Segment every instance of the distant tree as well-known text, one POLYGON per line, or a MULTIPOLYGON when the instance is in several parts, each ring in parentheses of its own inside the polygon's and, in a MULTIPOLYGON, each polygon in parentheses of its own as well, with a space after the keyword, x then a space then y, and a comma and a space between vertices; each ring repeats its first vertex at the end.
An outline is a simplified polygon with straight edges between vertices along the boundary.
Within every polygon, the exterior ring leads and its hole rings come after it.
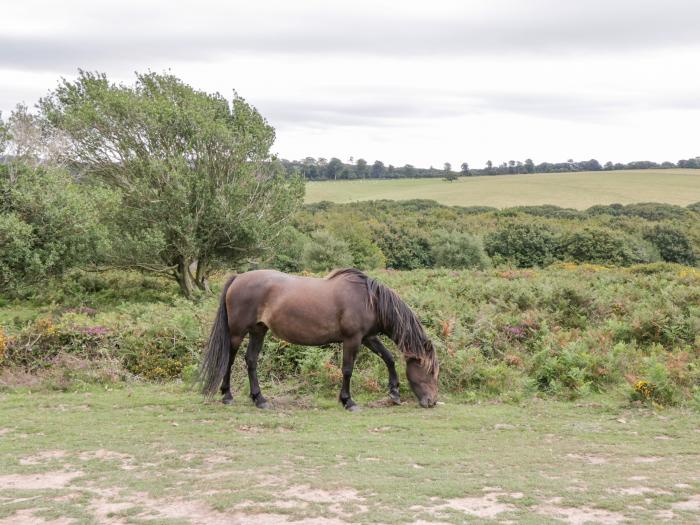
POLYGON ((371 178, 383 178, 386 172, 385 166, 382 161, 376 160, 373 165, 371 171, 371 178))
POLYGON ((208 289, 207 278, 216 269, 235 266, 262 255, 272 247, 278 234, 302 201, 304 189, 301 178, 287 176, 281 166, 270 158, 270 148, 274 140, 274 130, 257 111, 236 95, 231 102, 219 95, 197 91, 172 75, 151 73, 137 74, 135 86, 110 83, 104 74, 81 71, 75 81, 64 80, 41 104, 42 113, 52 125, 64 131, 70 139, 70 161, 88 177, 99 178, 120 193, 120 202, 115 211, 119 264, 171 275, 178 283, 184 295, 191 298, 195 288, 208 289))
POLYGON ((343 162, 339 159, 334 157, 327 163, 326 170, 327 178, 335 180, 339 178, 339 175, 343 167, 343 162))
POLYGON ((534 173, 535 171, 535 167, 533 162, 532 159, 528 158, 529 159, 526 159, 524 164, 525 172, 528 173, 534 173))
POLYGON ((607 170, 613 170, 614 168, 614 166, 612 162, 611 161, 607 161, 604 166, 604 169, 607 170))
POLYGON ((402 169, 405 176, 409 178, 414 178, 416 175, 416 170, 414 166, 410 164, 406 164, 402 169))
POLYGON ((2 113, 0 110, 0 157, 4 153, 6 148, 9 141, 9 131, 7 127, 2 118, 2 113))
POLYGON ((444 174, 444 180, 452 182, 453 181, 457 180, 459 175, 451 170, 451 165, 449 162, 445 162, 443 170, 444 174))
POLYGON ((447 172, 451 172, 452 167, 450 163, 449 162, 445 162, 443 167, 443 171, 447 172))
POLYGON ((355 170, 357 174, 357 177, 363 179, 367 177, 369 173, 368 165, 366 160, 362 158, 357 160, 355 170))
POLYGON ((493 164, 491 160, 487 160, 486 165, 487 172, 491 172, 493 168, 493 164))
POLYGON ((461 165, 461 172, 462 176, 468 176, 471 174, 469 168, 469 166, 467 162, 463 162, 461 165))

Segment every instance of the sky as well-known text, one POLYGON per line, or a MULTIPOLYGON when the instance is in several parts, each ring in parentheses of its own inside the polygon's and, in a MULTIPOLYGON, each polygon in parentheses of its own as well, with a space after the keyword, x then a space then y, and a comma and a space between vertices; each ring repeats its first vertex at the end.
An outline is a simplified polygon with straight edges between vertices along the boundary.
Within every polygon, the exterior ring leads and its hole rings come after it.
POLYGON ((259 110, 276 129, 275 153, 288 160, 308 157, 381 159, 385 164, 441 167, 446 161, 457 167, 466 161, 473 167, 529 158, 537 163, 596 158, 600 161, 669 160, 700 156, 700 0, 432 0, 428 1, 338 0, 173 1, 89 0, 40 1, 4 2, 0 9, 0 110, 5 118, 18 101, 32 106, 58 84, 59 78, 73 79, 79 69, 105 72, 114 82, 133 83, 135 71, 168 71, 199 89, 230 96, 234 90, 259 110))

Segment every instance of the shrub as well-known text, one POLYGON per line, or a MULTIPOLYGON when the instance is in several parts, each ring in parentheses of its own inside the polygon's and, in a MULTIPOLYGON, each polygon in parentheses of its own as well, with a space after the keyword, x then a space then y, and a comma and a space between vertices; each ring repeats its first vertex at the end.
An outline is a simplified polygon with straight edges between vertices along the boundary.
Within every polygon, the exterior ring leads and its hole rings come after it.
POLYGON ((483 269, 490 266, 490 261, 484 250, 481 240, 467 233, 462 233, 441 231, 436 233, 431 243, 431 251, 435 266, 440 267, 460 269, 463 268, 474 268, 483 269))
POLYGON ((644 238, 651 242, 658 250, 664 261, 669 262, 673 262, 690 266, 695 265, 697 260, 690 242, 685 233, 678 229, 670 226, 660 225, 656 225, 645 234, 644 238))
POLYGON ((562 254, 565 259, 577 262, 586 262, 598 264, 625 266, 636 263, 653 261, 655 254, 639 240, 635 240, 608 229, 587 227, 580 231, 573 232, 565 236, 562 241, 562 254))
POLYGON ((298 272, 304 269, 302 266, 302 259, 305 245, 310 242, 309 237, 300 232, 292 226, 288 226, 283 229, 278 237, 271 262, 272 267, 285 272, 298 272))
POLYGON ((303 249, 301 258, 303 268, 315 272, 327 271, 335 268, 352 266, 352 256, 348 245, 345 241, 338 239, 326 231, 318 231, 311 234, 311 240, 307 242, 303 249))
POLYGON ((428 268, 433 266, 433 261, 429 243, 427 239, 417 231, 399 227, 382 228, 378 233, 377 238, 377 242, 380 248, 386 257, 386 265, 390 268, 402 270, 410 270, 422 268, 428 268))
POLYGON ((509 263, 522 268, 547 265, 558 259, 560 232, 544 224, 522 223, 524 224, 509 224, 486 236, 484 243, 486 251, 495 261, 509 263))

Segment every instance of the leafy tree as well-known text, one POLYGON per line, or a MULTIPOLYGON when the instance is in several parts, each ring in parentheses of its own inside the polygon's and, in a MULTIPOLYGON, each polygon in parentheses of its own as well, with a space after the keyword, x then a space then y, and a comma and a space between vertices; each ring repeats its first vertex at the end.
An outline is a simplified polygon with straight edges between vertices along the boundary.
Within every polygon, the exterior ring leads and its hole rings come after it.
POLYGON ((7 126, 4 122, 2 118, 2 113, 0 110, 0 157, 4 153, 6 148, 9 141, 9 131, 7 126))
POLYGON ((469 168, 469 166, 467 162, 463 162, 461 165, 461 175, 464 176, 468 176, 471 174, 469 168))
POLYGON ((107 228, 101 222, 102 213, 114 203, 114 194, 101 187, 89 187, 78 183, 64 170, 56 168, 34 167, 15 160, 12 164, 0 164, 0 290, 12 291, 50 276, 59 276, 66 270, 77 265, 87 265, 97 261, 109 251, 109 237, 107 228))
POLYGON ((355 170, 357 174, 357 177, 363 179, 367 177, 369 173, 368 165, 366 160, 362 158, 357 160, 355 170))
POLYGON ((261 254, 272 245, 277 234, 301 201, 304 185, 299 177, 287 177, 270 156, 269 150, 274 140, 274 131, 257 111, 236 94, 230 102, 220 95, 197 91, 170 74, 137 74, 135 86, 115 85, 104 74, 81 71, 76 82, 63 80, 55 91, 41 101, 41 110, 50 123, 67 134, 70 140, 68 159, 87 176, 98 177, 120 191, 121 200, 115 218, 120 234, 116 240, 120 264, 168 274, 177 280, 184 295, 191 297, 196 287, 207 290, 207 278, 213 270, 226 265, 234 265, 261 254))
POLYGON ((386 172, 385 166, 384 165, 382 161, 376 160, 373 165, 371 171, 371 177, 374 178, 383 178, 386 172))

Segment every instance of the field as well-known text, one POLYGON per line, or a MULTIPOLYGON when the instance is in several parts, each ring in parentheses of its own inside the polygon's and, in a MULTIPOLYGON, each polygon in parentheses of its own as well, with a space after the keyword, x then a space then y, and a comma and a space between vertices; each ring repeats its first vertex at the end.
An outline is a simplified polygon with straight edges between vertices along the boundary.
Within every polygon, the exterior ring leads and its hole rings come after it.
POLYGON ((700 170, 682 169, 663 170, 638 170, 494 176, 488 177, 463 177, 454 182, 448 182, 441 179, 408 179, 357 181, 328 181, 307 183, 306 202, 310 203, 325 200, 342 203, 365 200, 386 199, 396 200, 419 199, 432 199, 446 205, 507 207, 525 205, 555 204, 561 207, 584 209, 597 204, 652 202, 686 205, 700 200, 700 170))
POLYGON ((447 397, 433 410, 420 409, 412 400, 399 407, 388 407, 360 398, 364 410, 350 415, 338 407, 334 400, 272 393, 273 410, 260 412, 241 396, 230 406, 203 402, 197 394, 173 383, 165 385, 133 386, 68 393, 7 392, 0 397, 0 523, 82 523, 215 524, 232 523, 283 524, 291 522, 336 525, 351 523, 545 523, 603 523, 676 521, 689 523, 700 519, 700 452, 697 447, 700 415, 675 409, 660 412, 630 408, 607 399, 576 404, 538 400, 515 404, 461 404, 447 397))

